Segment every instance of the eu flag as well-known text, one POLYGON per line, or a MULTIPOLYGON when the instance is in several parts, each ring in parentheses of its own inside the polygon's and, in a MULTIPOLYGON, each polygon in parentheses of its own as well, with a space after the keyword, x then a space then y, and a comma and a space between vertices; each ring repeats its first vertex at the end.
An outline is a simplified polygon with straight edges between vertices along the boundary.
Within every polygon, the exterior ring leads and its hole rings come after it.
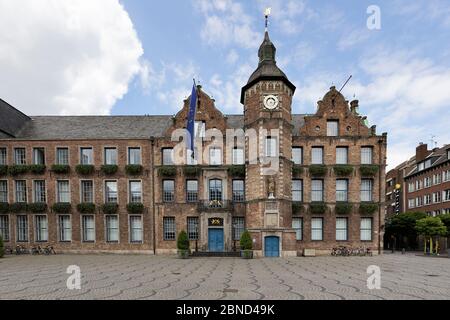
POLYGON ((195 140, 195 120, 197 108, 198 95, 196 86, 194 81, 194 83, 190 100, 190 104, 188 116, 187 131, 188 129, 187 144, 187 150, 191 150, 192 151, 191 155, 193 156, 194 152, 195 140))

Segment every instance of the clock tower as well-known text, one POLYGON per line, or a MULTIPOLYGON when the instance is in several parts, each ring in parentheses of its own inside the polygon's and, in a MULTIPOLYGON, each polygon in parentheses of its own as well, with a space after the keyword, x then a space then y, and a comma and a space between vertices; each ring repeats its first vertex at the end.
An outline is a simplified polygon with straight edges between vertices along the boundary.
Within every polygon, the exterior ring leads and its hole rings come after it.
POLYGON ((247 228, 250 232, 254 241, 254 250, 258 255, 267 256, 277 256, 296 255, 296 247, 295 232, 292 228, 292 138, 292 98, 296 88, 289 80, 285 73, 276 64, 276 48, 270 39, 267 27, 267 14, 266 17, 266 29, 264 39, 259 49, 259 63, 257 68, 250 77, 248 83, 242 88, 241 102, 244 106, 244 122, 247 135, 246 148, 246 172, 247 228))

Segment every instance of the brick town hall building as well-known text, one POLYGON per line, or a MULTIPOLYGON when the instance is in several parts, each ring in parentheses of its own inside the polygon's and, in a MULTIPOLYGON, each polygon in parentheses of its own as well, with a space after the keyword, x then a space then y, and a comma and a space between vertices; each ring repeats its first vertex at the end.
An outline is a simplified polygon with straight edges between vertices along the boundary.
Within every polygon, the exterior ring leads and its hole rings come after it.
POLYGON ((44 116, 28 117, 0 99, 0 232, 7 246, 22 245, 26 247, 52 245, 58 252, 114 252, 172 254, 176 252, 176 238, 181 230, 187 231, 193 248, 203 252, 214 251, 232 252, 239 249, 239 237, 246 228, 251 232, 256 256, 283 256, 302 255, 305 249, 315 249, 317 254, 330 254, 331 249, 339 245, 370 248, 376 253, 381 250, 384 222, 385 175, 387 134, 377 135, 375 127, 368 128, 365 117, 358 115, 358 101, 349 102, 333 87, 318 104, 317 111, 314 115, 292 114, 292 100, 296 87, 276 65, 276 50, 267 33, 259 51, 259 65, 241 92, 244 115, 223 115, 213 101, 199 86, 199 99, 196 118, 197 146, 202 149, 203 161, 194 160, 188 165, 174 165, 174 147, 178 144, 171 139, 173 131, 186 127, 189 107, 189 98, 176 116, 44 116), (254 133, 258 142, 251 141, 250 137, 232 139, 233 147, 225 146, 227 128, 254 133), (276 160, 277 168, 274 174, 265 174, 264 159, 276 160), (217 139, 209 137, 211 129, 224 135, 217 139), (264 130, 276 130, 277 136, 266 135, 264 130), (259 156, 252 150, 257 147, 263 152, 259 156))

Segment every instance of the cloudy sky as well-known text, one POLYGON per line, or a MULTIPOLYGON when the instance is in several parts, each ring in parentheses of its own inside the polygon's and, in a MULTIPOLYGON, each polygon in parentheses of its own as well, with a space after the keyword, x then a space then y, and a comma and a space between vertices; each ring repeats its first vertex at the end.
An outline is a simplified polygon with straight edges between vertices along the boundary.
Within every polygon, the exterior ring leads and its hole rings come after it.
POLYGON ((361 113, 368 116, 371 125, 376 124, 379 132, 389 132, 389 166, 393 167, 413 154, 417 143, 436 141, 439 146, 450 142, 450 5, 448 0, 428 0, 350 1, 264 0, 169 0, 165 1, 137 0, 0 0, 0 97, 29 114, 174 114, 180 109, 183 99, 189 95, 193 76, 200 81, 205 91, 216 99, 218 107, 225 113, 241 113, 240 90, 257 64, 257 49, 263 38, 264 24, 262 13, 265 7, 272 6, 271 37, 278 49, 278 63, 297 87, 293 108, 295 113, 314 113, 317 102, 333 84, 339 88, 351 74, 353 78, 343 92, 350 101, 355 97, 360 100, 361 113), (381 9, 381 30, 367 29, 368 8, 373 3, 381 9))

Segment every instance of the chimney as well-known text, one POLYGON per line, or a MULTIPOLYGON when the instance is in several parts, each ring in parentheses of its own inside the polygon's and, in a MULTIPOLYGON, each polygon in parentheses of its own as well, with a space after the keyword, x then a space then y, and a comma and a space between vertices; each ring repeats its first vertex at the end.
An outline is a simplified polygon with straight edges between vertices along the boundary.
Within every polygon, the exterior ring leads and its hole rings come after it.
POLYGON ((354 100, 350 103, 351 107, 351 111, 353 114, 358 115, 359 113, 359 102, 358 100, 354 100))
POLYGON ((428 145, 421 142, 417 148, 416 149, 416 161, 417 163, 422 161, 429 155, 428 146, 428 145))

